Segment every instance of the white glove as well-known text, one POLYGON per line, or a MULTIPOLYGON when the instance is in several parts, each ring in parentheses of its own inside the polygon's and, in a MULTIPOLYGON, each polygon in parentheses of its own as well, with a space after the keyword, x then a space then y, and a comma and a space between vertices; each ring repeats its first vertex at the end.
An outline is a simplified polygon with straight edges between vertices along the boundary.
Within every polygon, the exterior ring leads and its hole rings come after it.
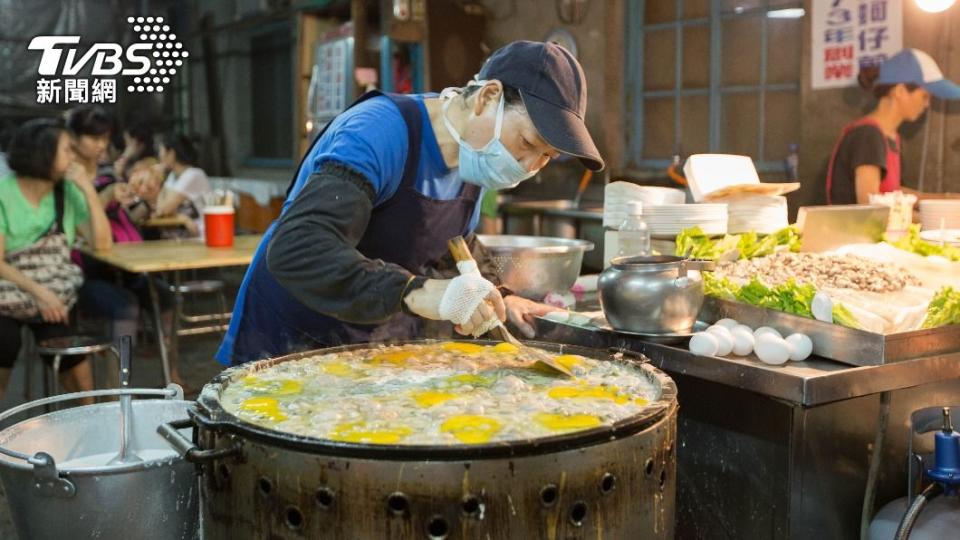
POLYGON ((475 337, 484 334, 500 323, 496 316, 484 317, 480 323, 469 329, 469 324, 480 307, 490 293, 496 291, 496 287, 481 275, 475 261, 463 261, 456 264, 461 275, 451 280, 441 299, 438 310, 442 319, 451 321, 475 337))
POLYGON ((476 336, 483 334, 499 324, 501 315, 505 317, 505 310, 502 299, 493 284, 481 276, 474 262, 457 263, 462 275, 450 280, 427 280, 422 288, 414 290, 403 299, 411 311, 425 318, 437 320, 447 320, 453 322, 461 333, 476 336))

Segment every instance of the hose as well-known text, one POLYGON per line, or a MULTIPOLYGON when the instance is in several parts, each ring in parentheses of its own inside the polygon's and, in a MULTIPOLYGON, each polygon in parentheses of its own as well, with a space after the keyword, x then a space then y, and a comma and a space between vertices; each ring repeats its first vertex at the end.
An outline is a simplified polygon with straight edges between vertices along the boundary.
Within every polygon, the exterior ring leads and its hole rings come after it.
POLYGON ((868 539, 868 532, 873 513, 881 459, 884 442, 889 418, 891 395, 890 390, 880 393, 880 404, 877 429, 869 466, 867 481, 861 515, 860 540, 868 539))
POLYGON ((909 536, 921 511, 926 504, 944 492, 940 483, 932 483, 916 497, 907 510, 899 525, 894 537, 895 540, 906 540, 909 536))

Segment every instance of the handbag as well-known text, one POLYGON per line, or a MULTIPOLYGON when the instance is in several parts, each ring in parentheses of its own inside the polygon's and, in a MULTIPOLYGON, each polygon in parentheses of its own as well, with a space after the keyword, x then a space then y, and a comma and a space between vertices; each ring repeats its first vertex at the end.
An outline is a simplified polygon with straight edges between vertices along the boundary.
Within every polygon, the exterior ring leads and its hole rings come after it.
MULTIPOLYGON (((69 310, 77 302, 77 292, 83 282, 83 271, 71 261, 70 246, 63 230, 64 196, 64 182, 58 182, 54 189, 54 196, 56 216, 53 225, 36 241, 30 245, 7 253, 4 257, 5 262, 18 270, 25 276, 54 293, 69 310)), ((9 280, 0 279, 0 315, 20 320, 31 320, 40 317, 39 308, 33 296, 9 280)))

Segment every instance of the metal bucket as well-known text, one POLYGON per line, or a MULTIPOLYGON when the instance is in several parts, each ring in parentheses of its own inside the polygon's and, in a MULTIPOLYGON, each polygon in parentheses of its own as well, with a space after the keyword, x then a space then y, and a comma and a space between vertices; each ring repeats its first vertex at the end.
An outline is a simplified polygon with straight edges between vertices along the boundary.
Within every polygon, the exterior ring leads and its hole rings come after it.
POLYGON ((198 480, 194 465, 181 458, 156 432, 158 426, 185 417, 192 402, 182 400, 182 390, 173 386, 166 389, 134 389, 89 391, 38 400, 11 409, 0 415, 0 422, 24 411, 53 403, 86 397, 128 395, 153 395, 167 399, 133 400, 132 448, 144 461, 125 465, 105 465, 118 452, 120 437, 120 409, 118 401, 65 409, 25 420, 0 432, 0 474, 15 527, 21 539, 46 538, 85 538, 188 539, 197 538, 199 501, 198 480))

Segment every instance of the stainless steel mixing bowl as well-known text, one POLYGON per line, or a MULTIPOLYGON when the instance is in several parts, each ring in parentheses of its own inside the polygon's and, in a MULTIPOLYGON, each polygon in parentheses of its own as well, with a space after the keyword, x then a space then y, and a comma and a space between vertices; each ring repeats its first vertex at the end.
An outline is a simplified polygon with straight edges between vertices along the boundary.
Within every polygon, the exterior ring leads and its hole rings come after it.
POLYGON ((504 285, 521 296, 540 301, 550 292, 565 293, 571 288, 579 275, 584 253, 594 248, 594 243, 583 240, 548 237, 510 235, 478 235, 478 239, 490 250, 499 276, 504 285))

